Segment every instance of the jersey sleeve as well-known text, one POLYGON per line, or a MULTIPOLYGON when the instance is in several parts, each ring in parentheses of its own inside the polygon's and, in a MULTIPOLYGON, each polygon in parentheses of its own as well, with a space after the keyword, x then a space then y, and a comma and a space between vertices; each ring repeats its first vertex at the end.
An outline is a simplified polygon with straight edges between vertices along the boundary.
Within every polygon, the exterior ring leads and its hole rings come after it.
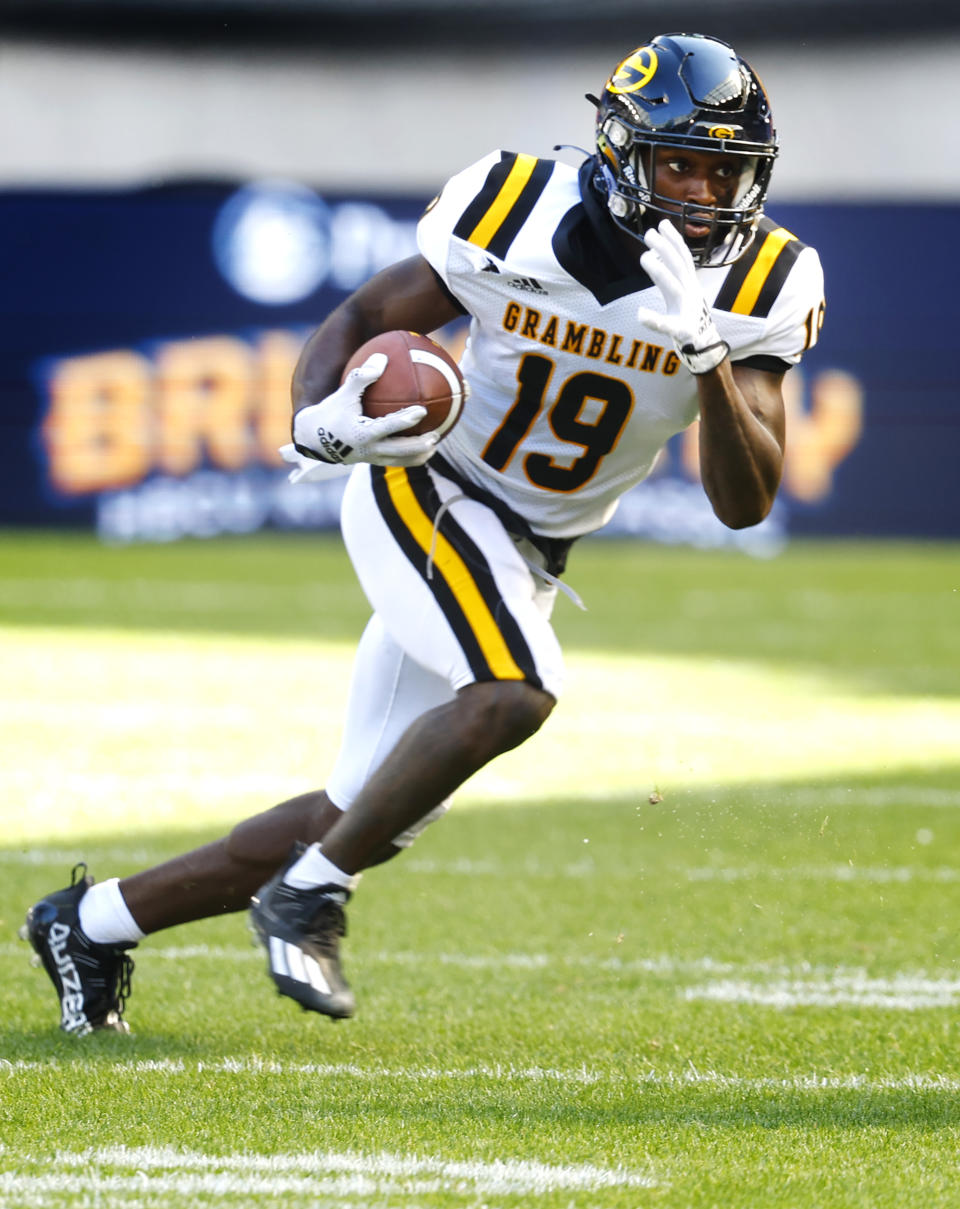
POLYGON ((760 358, 774 358, 786 367, 797 364, 805 351, 817 342, 824 315, 824 275, 818 254, 784 229, 765 222, 759 239, 746 257, 732 266, 712 305, 713 314, 721 334, 731 346, 731 361, 741 363, 760 358))
POLYGON ((428 205, 417 225, 417 241, 419 251, 438 275, 449 292, 459 300, 450 267, 451 242, 456 228, 474 200, 482 191, 492 171, 501 161, 503 154, 498 149, 449 179, 439 194, 428 205))
POLYGON ((777 357, 791 365, 797 364, 805 351, 817 342, 822 324, 824 304, 824 275, 818 255, 813 248, 807 247, 800 253, 780 293, 771 308, 766 327, 757 346, 750 355, 762 354, 777 357))

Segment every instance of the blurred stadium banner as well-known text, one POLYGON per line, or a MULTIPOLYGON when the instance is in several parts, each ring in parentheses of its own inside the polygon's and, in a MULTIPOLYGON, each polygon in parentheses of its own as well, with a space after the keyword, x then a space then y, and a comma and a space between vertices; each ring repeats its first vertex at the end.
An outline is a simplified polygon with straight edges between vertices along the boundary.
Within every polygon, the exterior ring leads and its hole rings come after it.
POLYGON ((459 46, 487 38, 502 46, 504 38, 525 39, 541 47, 546 40, 565 45, 636 43, 639 29, 713 29, 726 39, 804 37, 868 36, 956 28, 956 0, 915 0, 908 6, 897 0, 742 0, 686 0, 679 22, 674 0, 595 0, 586 6, 581 0, 4 0, 0 8, 0 28, 48 35, 152 36, 188 38, 213 37, 222 45, 224 38, 290 36, 327 44, 339 38, 418 45, 452 38, 459 46))
MULTIPOLYGON (((415 250, 415 224, 425 199, 320 194, 301 183, 270 180, 250 183, 184 182, 130 190, 10 190, 0 193, 4 238, 0 343, 3 437, 0 453, 0 525, 94 527, 105 541, 167 540, 275 528, 321 528, 335 526, 342 483, 291 487, 276 450, 289 438, 289 381, 303 339, 337 302, 374 272, 415 250)), ((652 478, 627 495, 607 532, 706 546, 735 545, 762 554, 775 552, 792 536, 960 537, 960 486, 955 468, 960 423, 957 376, 942 353, 952 344, 952 287, 942 271, 942 234, 960 219, 957 206, 806 204, 771 207, 777 220, 820 250, 827 276, 827 315, 821 342, 787 378, 790 418, 784 487, 771 516, 754 530, 731 532, 714 519, 698 481, 695 428, 673 440, 652 478), (911 263, 894 252, 890 234, 910 224, 911 263)), ((455 350, 464 332, 452 329, 444 334, 455 350)))

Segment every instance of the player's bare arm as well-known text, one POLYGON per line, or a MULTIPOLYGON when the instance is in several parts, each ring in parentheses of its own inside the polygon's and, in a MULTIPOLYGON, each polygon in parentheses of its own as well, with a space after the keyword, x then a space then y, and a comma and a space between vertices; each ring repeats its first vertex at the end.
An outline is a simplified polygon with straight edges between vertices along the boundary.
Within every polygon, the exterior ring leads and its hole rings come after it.
POLYGON ((701 480, 715 513, 724 524, 735 529, 756 525, 767 515, 773 503, 781 478, 785 437, 784 409, 781 388, 783 375, 731 364, 727 357, 711 372, 697 376, 700 411, 699 443, 701 480))
POLYGON ((340 304, 311 336, 304 347, 293 376, 292 391, 294 411, 321 400, 337 388, 342 370, 355 350, 375 335, 398 328, 428 334, 458 317, 461 313, 440 286, 430 265, 418 254, 379 272, 340 304))
POLYGON ((700 441, 701 475, 704 488, 718 518, 731 528, 743 528, 759 523, 770 510, 780 482, 784 445, 784 410, 781 391, 782 375, 730 364, 730 347, 721 337, 702 291, 693 255, 673 220, 667 219, 645 233, 646 250, 640 262, 660 291, 664 312, 642 307, 637 314, 641 322, 673 338, 678 356, 697 382, 701 426, 700 441))
POLYGON ((364 391, 384 373, 388 357, 376 353, 341 379, 342 372, 353 354, 372 337, 398 328, 419 333, 433 331, 460 313, 425 260, 416 255, 379 273, 336 308, 307 342, 294 373, 292 385, 293 410, 292 445, 280 450, 284 459, 294 465, 297 478, 311 478, 318 463, 339 466, 367 462, 373 464, 411 467, 424 464, 434 452, 438 437, 436 433, 410 434, 426 413, 421 406, 411 406, 374 419, 364 415, 361 400, 364 391))

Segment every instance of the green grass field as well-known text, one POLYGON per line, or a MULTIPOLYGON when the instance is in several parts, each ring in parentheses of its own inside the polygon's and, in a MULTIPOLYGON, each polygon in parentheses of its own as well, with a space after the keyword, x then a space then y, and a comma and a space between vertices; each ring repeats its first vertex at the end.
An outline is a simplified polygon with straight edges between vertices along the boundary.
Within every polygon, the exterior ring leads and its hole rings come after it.
POLYGON ((555 619, 569 658, 569 691, 542 733, 466 785, 454 810, 403 858, 368 874, 351 906, 345 964, 360 1003, 356 1019, 335 1025, 276 997, 241 915, 151 936, 137 949, 129 1035, 62 1036, 52 987, 15 936, 26 908, 84 859, 98 878, 124 874, 215 836, 237 819, 320 782, 336 748, 351 651, 367 612, 336 538, 279 537, 111 550, 82 535, 0 534, 0 815, 0 1207, 430 1209, 733 1209, 949 1207, 960 1205, 960 826, 960 551, 956 546, 795 545, 774 561, 595 540, 575 548, 568 577, 589 606, 582 614, 561 597, 555 619))

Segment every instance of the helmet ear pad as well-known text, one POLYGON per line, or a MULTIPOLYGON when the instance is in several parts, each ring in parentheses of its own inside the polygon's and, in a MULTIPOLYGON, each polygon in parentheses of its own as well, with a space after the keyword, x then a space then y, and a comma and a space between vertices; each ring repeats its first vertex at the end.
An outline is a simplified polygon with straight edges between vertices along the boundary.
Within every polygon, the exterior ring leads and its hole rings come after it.
POLYGON ((653 162, 653 149, 646 145, 638 143, 631 128, 630 117, 620 101, 616 99, 606 107, 606 115, 601 123, 598 113, 597 141, 597 157, 602 190, 606 195, 608 209, 618 226, 639 239, 650 224, 643 221, 646 210, 645 202, 650 197, 649 172, 653 162))

